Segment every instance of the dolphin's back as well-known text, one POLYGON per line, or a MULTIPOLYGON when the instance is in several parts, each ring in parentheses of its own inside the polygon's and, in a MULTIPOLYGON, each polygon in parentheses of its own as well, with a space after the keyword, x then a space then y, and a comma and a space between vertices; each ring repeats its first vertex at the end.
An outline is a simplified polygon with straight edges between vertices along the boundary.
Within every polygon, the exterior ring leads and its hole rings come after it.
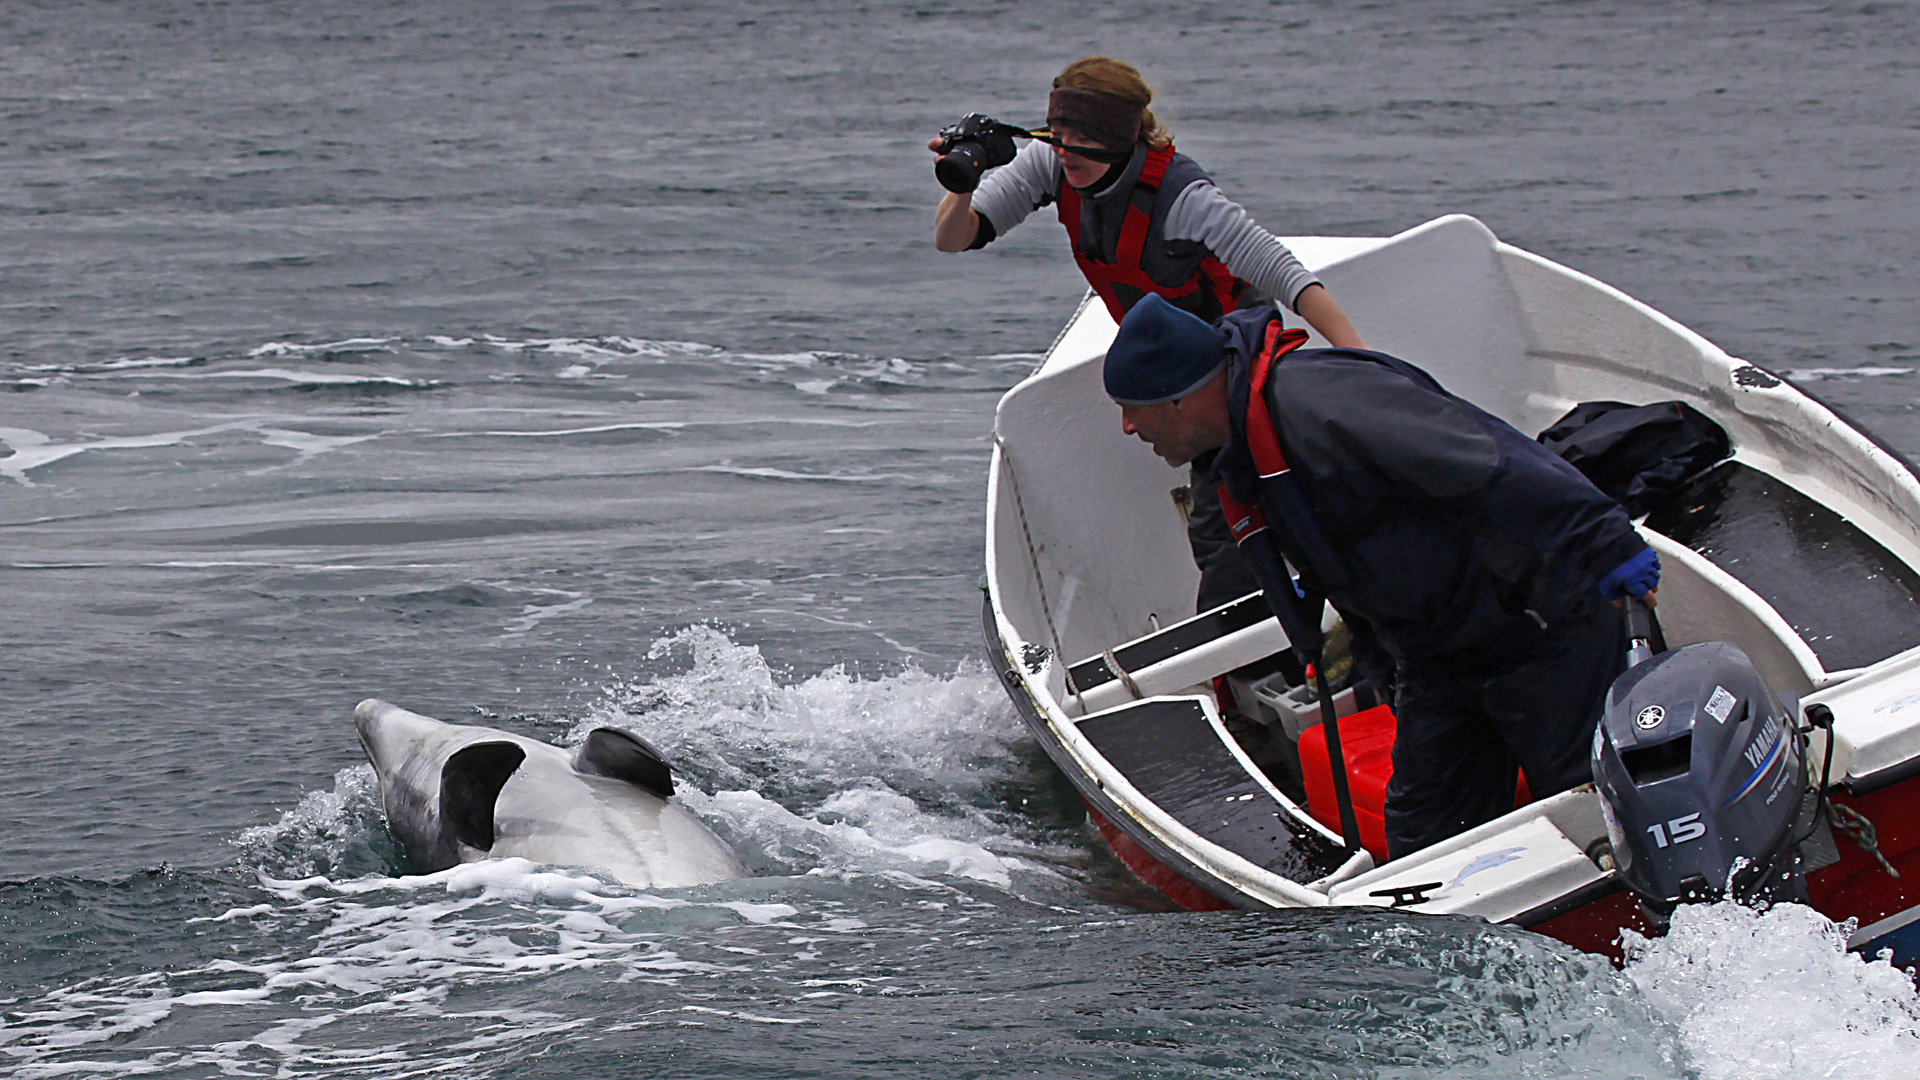
POLYGON ((672 772, 662 756, 641 738, 615 728, 596 728, 575 752, 490 728, 447 724, 372 698, 355 708, 355 722, 364 749, 380 779, 389 828, 406 849, 415 871, 429 873, 486 857, 521 857, 540 863, 602 867, 623 882, 639 886, 682 887, 746 875, 736 856, 702 822, 673 800, 672 772))

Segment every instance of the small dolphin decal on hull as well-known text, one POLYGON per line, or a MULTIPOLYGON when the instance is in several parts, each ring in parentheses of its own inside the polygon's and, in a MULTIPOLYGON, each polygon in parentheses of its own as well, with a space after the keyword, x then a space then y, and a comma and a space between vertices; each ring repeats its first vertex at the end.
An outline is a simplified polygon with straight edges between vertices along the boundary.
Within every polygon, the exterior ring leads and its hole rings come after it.
POLYGON ((518 857, 541 863, 600 868, 624 883, 644 887, 682 887, 746 876, 746 870, 722 841, 674 799, 671 770, 659 753, 639 737, 615 728, 597 728, 573 751, 490 728, 448 724, 373 698, 358 704, 353 716, 363 749, 379 777, 388 825, 417 872, 430 873, 485 858, 518 857))

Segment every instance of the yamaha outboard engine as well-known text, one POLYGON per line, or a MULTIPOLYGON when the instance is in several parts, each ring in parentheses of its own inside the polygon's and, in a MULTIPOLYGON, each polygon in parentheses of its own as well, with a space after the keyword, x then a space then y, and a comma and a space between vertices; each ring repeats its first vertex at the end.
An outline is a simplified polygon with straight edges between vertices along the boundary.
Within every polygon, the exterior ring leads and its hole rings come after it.
POLYGON ((1630 668, 1611 687, 1592 751, 1592 769, 1602 800, 1615 868, 1661 926, 1677 904, 1731 898, 1747 903, 1807 902, 1796 825, 1812 808, 1803 734, 1743 651, 1725 642, 1700 643, 1649 656, 1646 608, 1638 600, 1629 600, 1629 633, 1636 640, 1630 668))

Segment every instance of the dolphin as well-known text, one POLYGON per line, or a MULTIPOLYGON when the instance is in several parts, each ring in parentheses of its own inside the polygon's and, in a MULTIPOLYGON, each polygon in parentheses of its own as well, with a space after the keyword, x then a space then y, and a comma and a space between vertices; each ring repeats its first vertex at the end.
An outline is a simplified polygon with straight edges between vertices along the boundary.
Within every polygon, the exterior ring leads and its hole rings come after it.
POLYGON ((683 887, 747 876, 746 868, 712 831, 674 799, 670 768, 655 749, 633 734, 610 727, 595 728, 578 748, 569 750, 490 728, 449 724, 370 698, 354 709, 354 721, 363 749, 379 778, 387 823, 417 872, 430 873, 486 858, 518 857, 541 863, 601 868, 623 883, 643 887, 683 887))

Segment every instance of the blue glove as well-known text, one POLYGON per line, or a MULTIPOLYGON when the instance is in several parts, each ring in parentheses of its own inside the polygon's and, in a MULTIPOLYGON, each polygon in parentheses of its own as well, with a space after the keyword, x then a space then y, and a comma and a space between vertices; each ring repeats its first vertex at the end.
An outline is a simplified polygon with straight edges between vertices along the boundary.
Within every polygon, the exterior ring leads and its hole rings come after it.
POLYGON ((1659 583, 1660 567, 1659 559, 1653 549, 1648 546, 1618 566, 1599 581, 1598 590, 1602 598, 1611 601, 1616 601, 1628 594, 1642 598, 1650 591, 1656 589, 1659 583))

